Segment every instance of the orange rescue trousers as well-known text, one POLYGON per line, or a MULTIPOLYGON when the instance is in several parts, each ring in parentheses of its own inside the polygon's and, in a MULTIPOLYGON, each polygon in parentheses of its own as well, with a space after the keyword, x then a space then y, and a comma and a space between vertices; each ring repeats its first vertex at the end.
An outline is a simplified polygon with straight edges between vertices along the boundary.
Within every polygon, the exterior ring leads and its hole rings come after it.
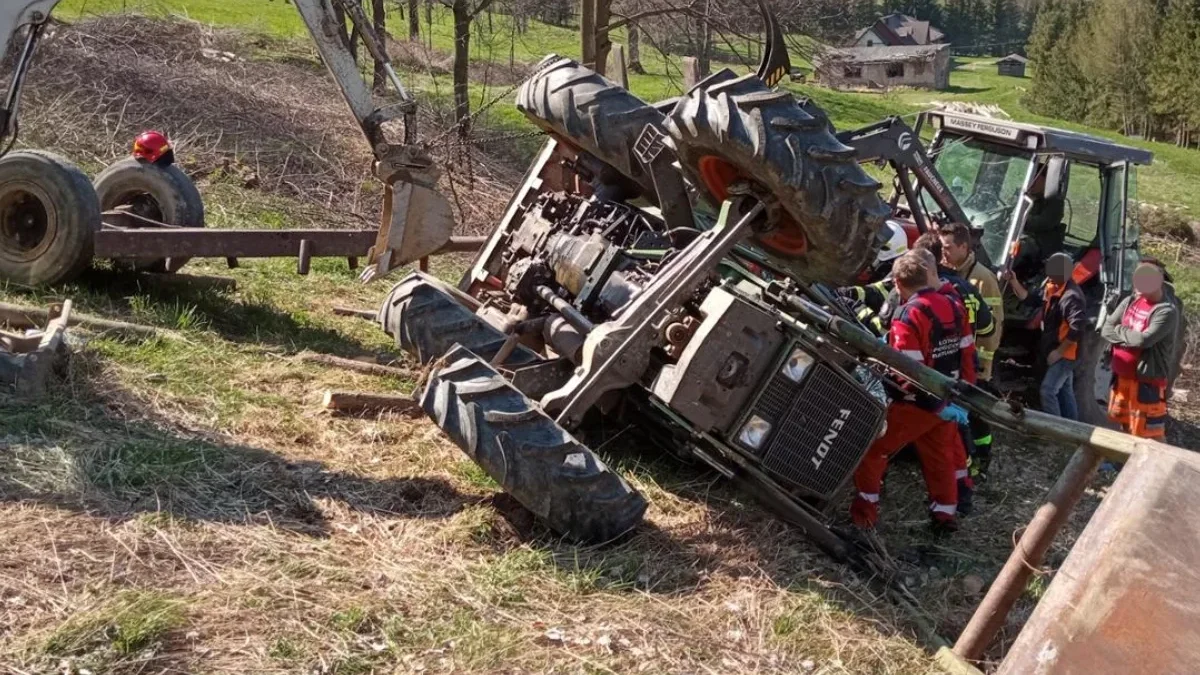
POLYGON ((1165 425, 1167 417, 1166 385, 1140 381, 1135 377, 1118 376, 1114 376, 1108 409, 1109 419, 1120 426, 1123 431, 1138 437, 1152 439, 1161 439, 1165 437, 1165 425))
POLYGON ((854 475, 854 481, 858 494, 852 507, 852 516, 856 524, 863 527, 874 527, 878 517, 878 503, 883 477, 891 457, 910 443, 916 447, 931 502, 930 508, 935 521, 954 521, 956 514, 958 493, 956 473, 966 465, 966 456, 957 424, 941 419, 938 415, 906 402, 895 402, 889 408, 887 414, 887 430, 868 450, 854 475))

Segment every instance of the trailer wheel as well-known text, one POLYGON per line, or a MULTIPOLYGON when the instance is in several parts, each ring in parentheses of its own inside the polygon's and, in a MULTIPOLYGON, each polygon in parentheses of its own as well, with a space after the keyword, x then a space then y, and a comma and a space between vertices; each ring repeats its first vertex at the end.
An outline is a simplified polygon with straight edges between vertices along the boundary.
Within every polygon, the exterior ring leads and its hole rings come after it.
POLYGON ((70 161, 56 154, 34 150, 24 150, 10 153, 0 159, 0 278, 28 286, 53 285, 71 280, 84 270, 91 261, 94 248, 94 234, 101 228, 100 207, 96 194, 86 175, 70 161))
MULTIPOLYGON (((127 158, 110 165, 96 177, 94 185, 103 211, 125 207, 134 215, 177 227, 204 228, 204 207, 202 197, 189 177, 175 165, 162 166, 132 158, 127 158)), ((134 258, 127 261, 137 270, 158 272, 175 271, 187 262, 187 258, 173 259, 169 270, 165 259, 134 258)), ((141 227, 135 220, 133 227, 141 227)))
POLYGON ((718 205, 727 198, 732 183, 746 181, 778 197, 780 208, 775 229, 755 240, 783 263, 805 279, 837 284, 850 283, 872 261, 883 242, 884 222, 890 211, 877 193, 881 185, 867 175, 857 162, 854 150, 842 144, 831 134, 827 118, 807 113, 791 93, 772 90, 754 75, 737 76, 726 69, 703 80, 682 97, 668 116, 666 127, 675 144, 681 168, 700 192, 718 205))
POLYGON ((631 531, 641 520, 647 505, 643 497, 612 471, 591 451, 537 407, 484 360, 460 346, 444 356, 445 365, 432 373, 422 400, 422 408, 449 437, 505 490, 555 531, 575 540, 597 543, 609 542, 631 531))

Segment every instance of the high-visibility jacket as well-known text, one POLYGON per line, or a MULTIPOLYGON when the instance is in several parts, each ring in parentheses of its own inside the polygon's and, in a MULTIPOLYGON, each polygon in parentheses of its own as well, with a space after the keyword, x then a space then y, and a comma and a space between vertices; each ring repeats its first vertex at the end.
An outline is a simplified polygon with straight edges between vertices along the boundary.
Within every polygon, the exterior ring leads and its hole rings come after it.
MULTIPOLYGON (((890 327, 889 342, 893 348, 947 376, 973 383, 976 379, 976 358, 973 334, 968 324, 965 311, 944 286, 943 289, 925 289, 913 295, 899 310, 890 327)), ((926 410, 937 411, 945 405, 943 401, 924 392, 904 389, 903 398, 926 410)))
MULTIPOLYGON (((856 317, 879 337, 885 335, 896 312, 902 304, 899 293, 895 288, 894 280, 890 276, 872 284, 841 289, 841 293, 850 300, 856 317)), ((989 305, 976 287, 950 269, 939 266, 939 278, 952 287, 966 310, 968 323, 974 336, 978 339, 990 338, 999 332, 999 326, 989 305)))
POLYGON ((980 363, 979 380, 991 381, 992 362, 996 351, 1001 343, 1004 318, 1004 303, 997 276, 992 271, 976 260, 976 255, 972 252, 956 270, 957 274, 977 289, 981 299, 989 308, 996 326, 995 332, 987 334, 976 332, 977 350, 980 363))

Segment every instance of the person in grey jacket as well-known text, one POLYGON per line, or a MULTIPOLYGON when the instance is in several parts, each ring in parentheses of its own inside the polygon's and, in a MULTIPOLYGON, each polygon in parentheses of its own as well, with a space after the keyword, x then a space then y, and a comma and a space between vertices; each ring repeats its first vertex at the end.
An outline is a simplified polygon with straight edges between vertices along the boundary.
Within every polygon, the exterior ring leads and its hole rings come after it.
POLYGON ((1101 336, 1112 345, 1112 361, 1113 381, 1108 410, 1109 418, 1126 432, 1144 438, 1162 439, 1165 435, 1165 423, 1168 416, 1166 395, 1175 355, 1179 316, 1177 309, 1166 295, 1163 270, 1150 262, 1144 262, 1136 268, 1133 278, 1135 293, 1122 301, 1103 323, 1101 336))

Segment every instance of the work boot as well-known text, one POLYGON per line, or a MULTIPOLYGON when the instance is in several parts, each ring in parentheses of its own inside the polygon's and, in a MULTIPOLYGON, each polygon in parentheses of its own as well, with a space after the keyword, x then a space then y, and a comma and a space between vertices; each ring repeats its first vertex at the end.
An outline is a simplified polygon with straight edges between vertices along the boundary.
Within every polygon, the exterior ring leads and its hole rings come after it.
POLYGON ((878 521, 878 495, 871 495, 860 492, 855 498, 851 504, 850 513, 853 521, 856 526, 862 529, 870 529, 874 528, 878 521))
POLYGON ((958 516, 969 516, 973 509, 973 504, 974 482, 970 477, 958 479, 957 486, 958 499, 956 508, 958 516))
POLYGON ((958 521, 956 516, 938 512, 933 512, 931 515, 931 528, 933 533, 938 536, 945 536, 958 531, 958 521))

